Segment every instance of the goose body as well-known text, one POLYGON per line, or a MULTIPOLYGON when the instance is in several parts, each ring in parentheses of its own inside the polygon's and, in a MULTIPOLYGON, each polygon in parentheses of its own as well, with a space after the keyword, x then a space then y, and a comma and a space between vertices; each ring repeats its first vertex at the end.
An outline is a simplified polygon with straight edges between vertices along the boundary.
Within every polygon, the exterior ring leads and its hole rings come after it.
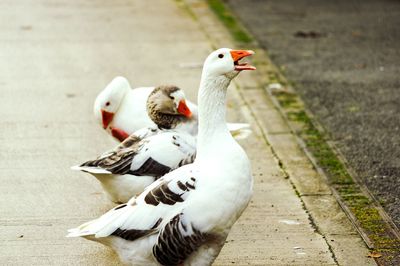
POLYGON ((166 131, 156 134, 150 134, 146 131, 143 131, 147 134, 140 136, 140 132, 133 135, 115 149, 102 155, 97 159, 88 161, 78 166, 71 167, 74 170, 78 170, 89 173, 96 177, 100 182, 103 188, 110 200, 117 203, 126 202, 133 196, 144 191, 146 187, 165 174, 183 165, 193 162, 196 154, 196 141, 194 137, 184 132, 166 131))
POLYGON ((130 265, 211 265, 219 253, 231 228, 246 207, 251 197, 253 183, 250 164, 246 154, 233 138, 225 122, 225 112, 226 90, 231 80, 242 70, 251 70, 255 68, 246 64, 239 64, 240 59, 254 52, 222 48, 210 54, 205 61, 199 91, 199 126, 197 156, 194 162, 177 169, 165 175, 147 187, 143 193, 114 208, 96 220, 91 221, 69 231, 68 237, 82 237, 108 245, 116 251, 123 262, 130 265))

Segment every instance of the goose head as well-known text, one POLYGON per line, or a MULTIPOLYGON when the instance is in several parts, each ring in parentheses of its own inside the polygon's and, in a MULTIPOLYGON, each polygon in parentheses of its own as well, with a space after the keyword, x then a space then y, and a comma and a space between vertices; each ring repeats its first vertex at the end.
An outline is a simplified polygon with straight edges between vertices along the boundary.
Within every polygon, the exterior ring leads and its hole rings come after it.
POLYGON ((213 52, 209 55, 205 61, 203 69, 203 73, 210 77, 214 77, 225 76, 229 79, 233 79, 240 71, 247 70, 255 70, 256 68, 252 66, 247 63, 241 63, 240 60, 246 57, 254 54, 254 52, 250 50, 234 50, 227 48, 222 48, 213 52))
POLYGON ((186 103, 185 93, 179 88, 175 86, 167 86, 160 86, 155 88, 149 96, 147 102, 147 110, 150 118, 159 126, 164 127, 170 128, 172 125, 166 126, 166 124, 174 122, 174 120, 185 118, 189 118, 193 115, 186 103))
POLYGON ((125 95, 131 88, 129 82, 123 77, 115 77, 97 97, 94 104, 94 113, 96 118, 102 125, 105 130, 108 127, 112 121, 115 114, 118 110, 123 99, 125 95))

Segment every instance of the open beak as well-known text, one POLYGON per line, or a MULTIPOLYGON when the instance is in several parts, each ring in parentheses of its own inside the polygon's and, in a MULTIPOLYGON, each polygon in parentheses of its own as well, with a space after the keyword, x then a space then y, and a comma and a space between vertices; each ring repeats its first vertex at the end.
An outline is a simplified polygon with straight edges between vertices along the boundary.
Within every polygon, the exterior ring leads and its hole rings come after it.
POLYGON ((235 66, 235 70, 239 71, 246 70, 254 70, 256 69, 254 66, 250 65, 247 63, 239 63, 239 61, 243 58, 254 54, 254 51, 250 50, 231 50, 230 52, 235 66))
POLYGON ((113 119, 114 113, 109 112, 104 110, 101 110, 102 118, 103 128, 106 129, 107 129, 107 128, 113 119))
POLYGON ((177 111, 181 114, 185 116, 186 117, 190 118, 192 116, 192 112, 191 111, 186 104, 185 100, 181 100, 179 103, 177 111))

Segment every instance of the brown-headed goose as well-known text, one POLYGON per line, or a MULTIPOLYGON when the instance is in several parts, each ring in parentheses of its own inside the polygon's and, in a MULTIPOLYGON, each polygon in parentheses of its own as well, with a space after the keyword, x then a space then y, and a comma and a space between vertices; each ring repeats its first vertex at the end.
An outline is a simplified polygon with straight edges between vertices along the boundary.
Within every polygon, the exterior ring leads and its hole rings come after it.
POLYGON ((114 208, 102 216, 69 231, 68 237, 82 237, 108 245, 116 251, 123 262, 130 265, 211 265, 220 252, 231 228, 249 203, 252 193, 253 181, 249 159, 244 151, 231 135, 225 121, 227 87, 231 81, 241 70, 255 70, 253 66, 238 61, 254 53, 251 51, 222 48, 211 53, 205 61, 201 78, 198 100, 199 129, 197 143, 197 156, 194 163, 179 168, 165 175, 146 188, 143 193, 114 208))
MULTIPOLYGON (((186 99, 183 91, 175 86, 143 87, 132 89, 126 78, 122 77, 115 77, 97 97, 94 104, 94 112, 96 119, 99 123, 107 132, 120 141, 124 140, 139 129, 157 126, 161 128, 165 128, 183 130, 195 136, 198 130, 197 105, 186 99), (164 114, 171 118, 170 114, 176 114, 173 120, 163 120, 164 114)), ((233 135, 238 138, 242 138, 247 137, 250 132, 248 124, 242 123, 228 123, 228 127, 233 135)))
MULTIPOLYGON (((167 127, 171 121, 160 120, 164 113, 166 118, 172 118, 171 114, 175 115, 177 120, 185 122, 191 118, 192 114, 191 110, 186 104, 185 96, 183 91, 175 86, 143 87, 131 89, 129 82, 124 77, 115 77, 97 97, 94 104, 94 113, 97 120, 110 134, 121 142, 139 129, 150 127, 156 127, 158 122, 167 127), (147 112, 150 107, 151 112, 147 112)), ((190 102, 189 105, 196 106, 190 102)))

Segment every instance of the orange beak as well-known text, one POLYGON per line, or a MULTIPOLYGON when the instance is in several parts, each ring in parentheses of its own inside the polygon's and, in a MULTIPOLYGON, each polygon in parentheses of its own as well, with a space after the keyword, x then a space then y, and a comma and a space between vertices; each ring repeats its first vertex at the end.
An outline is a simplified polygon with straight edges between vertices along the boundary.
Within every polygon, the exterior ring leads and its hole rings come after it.
POLYGON ((192 112, 191 111, 186 104, 185 100, 181 100, 179 103, 177 111, 181 114, 189 118, 192 116, 192 112))
POLYGON ((256 68, 246 63, 241 63, 240 65, 239 60, 241 60, 243 58, 254 54, 254 51, 250 50, 231 50, 230 52, 235 66, 235 70, 239 71, 246 70, 255 70, 256 68))
POLYGON ((109 112, 104 110, 101 110, 102 118, 103 128, 106 129, 107 129, 107 128, 113 119, 114 113, 109 112))

